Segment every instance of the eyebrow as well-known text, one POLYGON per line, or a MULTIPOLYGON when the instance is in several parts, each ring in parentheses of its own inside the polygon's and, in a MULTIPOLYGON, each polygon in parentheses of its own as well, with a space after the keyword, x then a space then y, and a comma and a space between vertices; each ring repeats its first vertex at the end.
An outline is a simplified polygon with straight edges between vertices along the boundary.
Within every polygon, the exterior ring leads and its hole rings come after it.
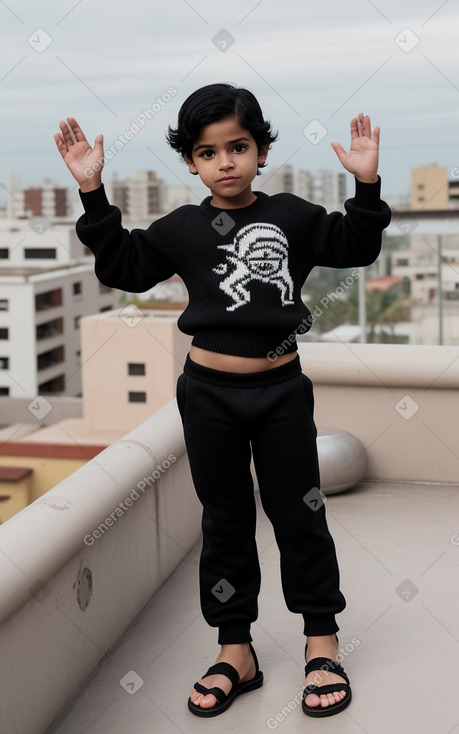
MULTIPOLYGON (((250 142, 250 139, 246 137, 239 137, 239 138, 232 140, 228 141, 227 145, 233 145, 243 141, 248 142, 250 142)), ((200 144, 194 148, 194 151, 197 151, 201 149, 205 149, 214 148, 216 144, 200 144)))

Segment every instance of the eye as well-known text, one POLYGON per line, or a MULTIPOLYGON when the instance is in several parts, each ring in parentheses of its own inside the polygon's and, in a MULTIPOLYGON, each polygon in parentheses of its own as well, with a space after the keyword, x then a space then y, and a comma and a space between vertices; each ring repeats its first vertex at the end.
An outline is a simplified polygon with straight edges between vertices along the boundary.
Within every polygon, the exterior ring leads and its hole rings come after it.
POLYGON ((236 153, 240 153, 245 152, 243 151, 247 149, 247 145, 241 144, 239 144, 233 147, 235 148, 233 149, 236 153))
POLYGON ((214 153, 213 151, 209 149, 210 150, 205 150, 200 153, 200 157, 207 159, 209 159, 213 157, 214 153))

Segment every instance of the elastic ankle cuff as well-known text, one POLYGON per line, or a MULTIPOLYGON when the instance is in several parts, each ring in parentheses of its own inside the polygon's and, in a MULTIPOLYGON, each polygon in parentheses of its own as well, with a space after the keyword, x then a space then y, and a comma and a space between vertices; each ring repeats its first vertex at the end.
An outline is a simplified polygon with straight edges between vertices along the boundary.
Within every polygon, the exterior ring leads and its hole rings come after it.
POLYGON ((252 638, 250 634, 250 624, 248 625, 244 623, 237 623, 219 627, 219 631, 218 644, 222 645, 225 644, 234 644, 251 642, 252 638))
POLYGON ((339 629, 335 619, 335 615, 303 615, 304 623, 304 636, 314 636, 329 635, 337 632, 339 629))

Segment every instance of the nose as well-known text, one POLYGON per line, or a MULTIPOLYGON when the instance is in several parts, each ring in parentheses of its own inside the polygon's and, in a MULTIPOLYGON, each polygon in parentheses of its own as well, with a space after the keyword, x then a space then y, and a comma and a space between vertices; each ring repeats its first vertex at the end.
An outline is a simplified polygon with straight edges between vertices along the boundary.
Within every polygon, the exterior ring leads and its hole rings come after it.
POLYGON ((219 156, 219 168, 223 170, 226 170, 230 168, 234 167, 234 165, 231 154, 230 153, 225 151, 226 152, 222 152, 219 156))

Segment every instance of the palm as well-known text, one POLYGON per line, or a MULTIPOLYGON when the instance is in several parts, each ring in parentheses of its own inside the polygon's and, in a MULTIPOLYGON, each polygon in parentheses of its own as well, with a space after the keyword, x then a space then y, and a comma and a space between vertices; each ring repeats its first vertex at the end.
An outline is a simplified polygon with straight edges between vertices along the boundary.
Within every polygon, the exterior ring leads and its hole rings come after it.
POLYGON ((67 118, 67 122, 61 121, 59 124, 61 132, 54 136, 59 151, 64 161, 72 174, 80 186, 86 184, 94 178, 100 179, 100 173, 103 167, 104 158, 103 153, 103 140, 101 135, 97 136, 95 141, 94 148, 91 147, 83 132, 74 118, 67 118))
POLYGON ((372 134, 370 117, 360 114, 351 121, 351 144, 348 154, 339 143, 333 142, 332 145, 343 167, 351 173, 358 179, 363 182, 372 182, 377 180, 377 176, 379 153, 379 137, 380 129, 376 127, 372 134))
POLYGON ((67 151, 63 157, 66 164, 72 172, 83 172, 85 168, 91 168, 91 164, 94 165, 98 156, 96 151, 92 148, 87 141, 83 142, 78 142, 73 144, 67 151))

